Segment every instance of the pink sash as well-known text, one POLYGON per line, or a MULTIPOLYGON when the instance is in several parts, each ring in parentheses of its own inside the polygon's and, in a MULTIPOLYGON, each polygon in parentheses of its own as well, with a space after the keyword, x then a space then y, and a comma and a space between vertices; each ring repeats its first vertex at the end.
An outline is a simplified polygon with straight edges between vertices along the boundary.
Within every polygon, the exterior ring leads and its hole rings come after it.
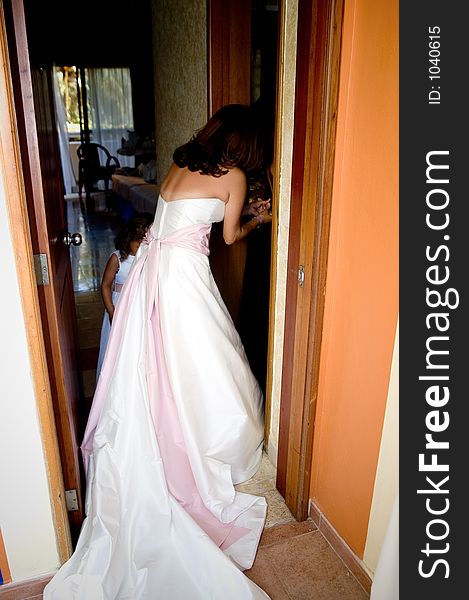
POLYGON ((144 241, 149 246, 148 251, 141 255, 134 265, 124 285, 113 319, 110 337, 81 448, 86 472, 88 469, 89 457, 93 450, 93 441, 111 379, 122 337, 128 318, 129 308, 143 267, 147 261, 147 313, 148 343, 146 365, 146 380, 150 409, 159 448, 163 462, 168 489, 171 494, 218 546, 224 549, 228 547, 248 532, 245 528, 235 526, 233 522, 229 523, 222 523, 206 508, 198 490, 190 464, 175 402, 173 396, 165 360, 160 324, 158 289, 159 260, 162 245, 175 246, 209 255, 209 240, 211 224, 188 225, 164 237, 155 239, 149 231, 144 241))

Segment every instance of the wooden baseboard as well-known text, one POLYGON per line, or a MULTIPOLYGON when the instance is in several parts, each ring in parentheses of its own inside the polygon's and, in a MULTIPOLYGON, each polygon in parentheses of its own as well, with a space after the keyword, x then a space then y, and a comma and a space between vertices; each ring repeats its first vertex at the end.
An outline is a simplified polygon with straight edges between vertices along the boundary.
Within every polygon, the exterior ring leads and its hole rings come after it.
POLYGON ((309 511, 309 515, 318 528, 321 533, 341 559, 366 592, 370 594, 372 581, 364 566, 362 561, 358 558, 326 518, 314 502, 310 501, 309 511))
POLYGON ((53 575, 52 574, 47 576, 43 576, 39 578, 31 579, 22 582, 6 584, 0 586, 0 600, 23 600, 32 599, 38 596, 42 596, 43 591, 48 582, 51 580, 53 575))

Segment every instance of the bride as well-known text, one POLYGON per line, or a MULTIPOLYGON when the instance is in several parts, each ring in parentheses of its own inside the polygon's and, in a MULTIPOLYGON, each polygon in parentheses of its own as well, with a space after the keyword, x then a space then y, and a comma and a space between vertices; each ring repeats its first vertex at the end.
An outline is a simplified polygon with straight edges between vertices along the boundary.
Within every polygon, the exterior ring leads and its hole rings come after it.
POLYGON ((248 364, 244 349, 212 276, 208 260, 211 223, 223 221, 223 239, 230 245, 271 219, 268 202, 259 201, 250 206, 251 220, 241 221, 247 188, 246 175, 262 167, 263 153, 252 109, 241 105, 228 105, 219 110, 193 139, 174 152, 174 162, 162 184, 154 223, 137 253, 113 319, 111 334, 82 445, 87 480, 86 515, 75 552, 44 589, 45 600, 93 600, 218 599, 223 600, 264 599, 268 596, 241 572, 252 566, 267 512, 265 498, 235 492, 234 485, 251 478, 259 467, 263 440, 263 396, 248 364))

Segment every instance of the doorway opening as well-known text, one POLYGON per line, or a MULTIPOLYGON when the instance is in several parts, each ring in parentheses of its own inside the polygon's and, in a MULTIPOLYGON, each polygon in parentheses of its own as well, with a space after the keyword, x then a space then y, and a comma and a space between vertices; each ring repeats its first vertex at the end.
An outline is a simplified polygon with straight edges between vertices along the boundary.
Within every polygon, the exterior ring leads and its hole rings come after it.
MULTIPOLYGON (((33 69, 43 70, 50 69, 54 63, 57 64, 79 64, 79 61, 65 60, 60 59, 62 58, 57 58, 57 60, 52 60, 50 57, 46 59, 42 53, 38 49, 34 42, 30 45, 31 47, 31 52, 30 56, 33 69), (41 58, 44 59, 44 63, 47 67, 40 66, 36 66, 42 63, 41 58), (35 53, 33 51, 34 48, 36 48, 35 53)), ((145 84, 147 92, 145 93, 143 85, 139 91, 144 93, 142 95, 154 97, 153 96, 154 87, 151 84, 148 88, 148 78, 145 78, 145 84), (150 94, 148 94, 148 89, 150 89, 150 94)), ((136 93, 135 84, 135 79, 131 82, 133 83, 132 88, 134 114, 135 118, 137 114, 141 114, 136 109, 135 100, 136 96, 141 98, 141 95, 136 93)), ((34 3, 26 2, 26 6, 27 10, 26 12, 27 20, 31 21, 34 17, 34 13, 27 12, 33 7, 34 7, 34 3)), ((259 54, 256 50, 253 58, 256 67, 259 67, 259 54)), ((266 61, 262 62, 262 50, 260 56, 261 59, 260 64, 261 73, 262 71, 262 64, 266 65, 266 61)), ((85 48, 80 48, 80 53, 83 52, 85 53, 89 50, 85 48)), ((260 98, 262 98, 262 87, 259 82, 259 86, 257 89, 261 89, 260 98)), ((54 53, 54 47, 49 48, 52 52, 52 56, 54 53)), ((275 12, 265 6, 264 7, 265 10, 270 10, 271 12, 275 12)), ((251 94, 251 86, 249 81, 249 94, 251 94)), ((44 19, 44 15, 42 12, 41 18, 44 19)), ((88 64, 92 64, 91 58, 88 64)), ((275 59, 276 57, 277 49, 275 52, 275 59)), ((98 278, 94 278, 96 283, 98 278)), ((137 123, 135 123, 135 128, 137 127, 137 123)), ((151 23, 151 19, 149 19, 149 23, 151 23)), ((150 45, 151 43, 151 35, 150 37, 150 45)), ((151 49, 149 54, 151 57, 151 49)), ((132 66, 130 68, 132 74, 132 66)), ((254 85, 252 89, 256 89, 254 85)), ((152 72, 152 67, 149 71, 152 72)), ((147 6, 150 6, 149 2, 147 6)), ((277 28, 278 26, 278 20, 277 22, 277 28)), ((42 36, 44 33, 42 30, 42 36)), ((273 37, 277 37, 277 33, 276 35, 273 37)), ((260 99, 257 97, 257 101, 260 99)), ((266 307, 266 313, 267 311, 267 305, 266 307)), ((82 64, 87 64, 86 62, 82 64)), ((148 73, 146 71, 146 76, 148 73)), ((275 101, 276 103, 276 96, 275 101)), ((261 80, 262 83, 262 77, 261 80)))
MULTIPOLYGON (((80 146, 91 143, 99 144, 98 153, 100 164, 106 165, 107 156, 112 155, 121 166, 133 167, 133 159, 122 152, 122 139, 128 137, 130 133, 135 134, 134 127, 130 69, 113 67, 109 68, 82 68, 75 66, 55 66, 53 70, 54 103, 61 158, 62 172, 66 195, 79 192, 80 174, 80 146)), ((98 180, 95 184, 99 189, 104 190, 103 180, 98 180)))
POLYGON ((61 67, 53 68, 55 111, 65 192, 65 201, 68 231, 79 235, 80 244, 69 246, 77 323, 77 349, 82 388, 82 398, 78 417, 80 437, 83 435, 95 389, 101 326, 103 320, 104 308, 100 292, 100 285, 107 260, 114 250, 114 239, 132 211, 130 204, 113 193, 112 178, 113 174, 134 172, 135 157, 125 143, 138 137, 134 130, 131 72, 129 67, 61 67))
MULTIPOLYGON (((278 3, 253 0, 251 8, 251 57, 250 100, 257 114, 262 133, 265 155, 265 165, 262 171, 253 175, 248 184, 248 202, 271 199, 271 210, 274 210, 273 201, 272 169, 276 124, 279 17, 278 3)), ((265 399, 267 376, 267 358, 269 327, 269 304, 271 280, 270 275, 272 236, 272 226, 258 228, 248 236, 245 242, 246 250, 239 311, 238 329, 252 370, 261 387, 265 399)))

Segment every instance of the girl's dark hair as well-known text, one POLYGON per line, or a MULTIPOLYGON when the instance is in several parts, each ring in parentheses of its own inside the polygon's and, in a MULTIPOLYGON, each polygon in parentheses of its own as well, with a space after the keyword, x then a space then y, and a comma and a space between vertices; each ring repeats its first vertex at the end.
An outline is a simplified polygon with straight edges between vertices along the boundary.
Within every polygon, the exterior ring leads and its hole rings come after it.
POLYGON ((254 111, 248 106, 237 104, 231 104, 223 107, 216 112, 202 129, 187 143, 176 149, 173 155, 173 159, 176 165, 181 168, 187 167, 191 171, 218 177, 226 174, 229 168, 237 167, 246 173, 262 168, 264 158, 263 153, 262 140, 254 111))
POLYGON ((129 219, 122 229, 117 235, 114 241, 116 250, 119 250, 121 260, 125 260, 131 252, 131 248, 130 243, 133 241, 142 241, 147 231, 153 222, 154 218, 151 213, 138 213, 129 219))

